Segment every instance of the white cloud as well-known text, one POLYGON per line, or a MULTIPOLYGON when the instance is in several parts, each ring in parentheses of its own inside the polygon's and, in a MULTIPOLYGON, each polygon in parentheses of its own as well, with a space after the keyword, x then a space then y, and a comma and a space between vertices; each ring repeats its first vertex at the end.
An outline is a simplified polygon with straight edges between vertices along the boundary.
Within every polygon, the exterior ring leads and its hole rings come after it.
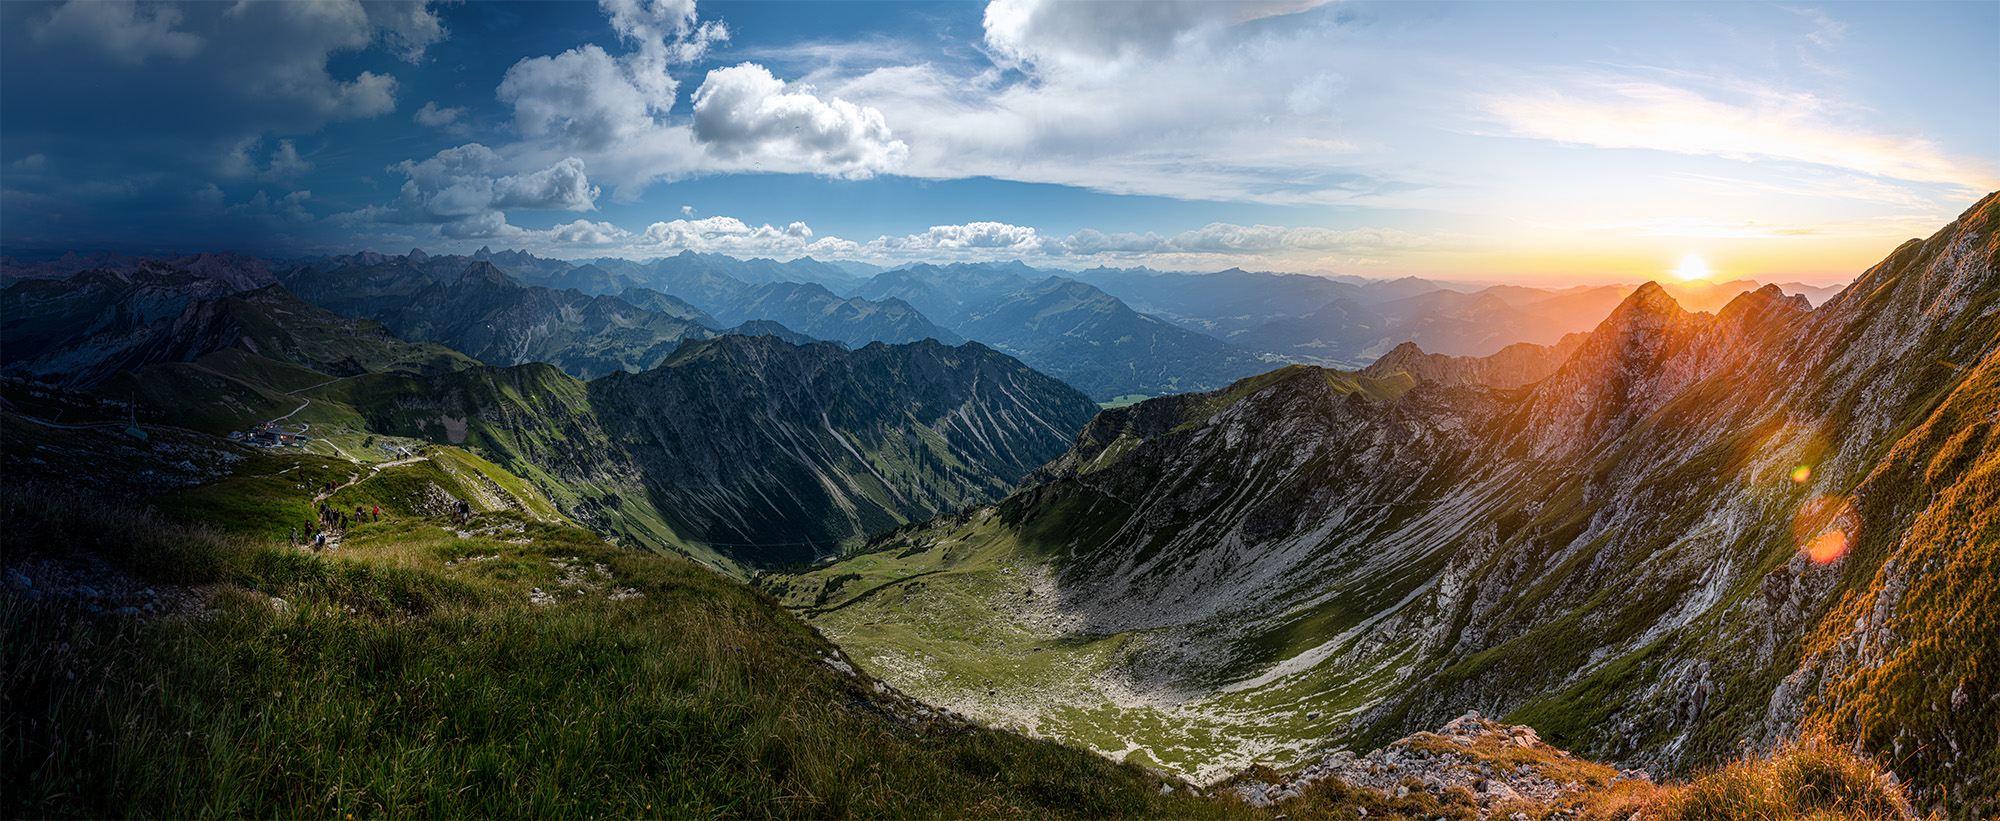
POLYGON ((1078 268, 1101 264, 1141 264, 1175 270, 1217 270, 1234 266, 1268 270, 1312 270, 1337 262, 1344 267, 1381 263, 1407 252, 1459 247, 1465 240, 1449 235, 1417 235, 1390 229, 1335 230, 1308 226, 1290 227, 1217 223, 1167 237, 1152 232, 1109 234, 1089 228, 1058 239, 1029 226, 990 221, 934 226, 916 234, 877 237, 865 242, 818 234, 807 223, 755 224, 727 216, 657 221, 636 232, 607 221, 577 220, 543 230, 525 229, 508 224, 501 211, 484 211, 437 224, 433 234, 450 239, 498 239, 557 257, 568 253, 609 254, 638 259, 671 255, 685 250, 745 257, 849 259, 888 264, 911 262, 990 262, 1026 260, 1035 265, 1078 268))
POLYGON ((419 63, 428 47, 444 39, 448 33, 435 13, 431 10, 429 0, 395 0, 391 3, 378 0, 363 5, 369 22, 378 32, 378 36, 389 44, 407 62, 414 64, 419 63))
POLYGON ((714 156, 731 160, 771 164, 770 171, 800 171, 849 178, 864 178, 897 168, 908 155, 908 145, 894 138, 882 113, 838 98, 822 101, 809 86, 792 89, 760 65, 747 63, 711 71, 693 97, 694 137, 714 156))
POLYGON ((1563 78, 1528 91, 1495 94, 1484 101, 1487 113, 1513 136, 1551 140, 1567 145, 1648 150, 1742 160, 1784 160, 1846 170, 1874 177, 1953 185, 1981 192, 2000 186, 2000 174, 1982 162, 1949 156, 1938 144, 1921 138, 1876 133, 1842 123, 1828 100, 1812 94, 1744 84, 1710 93, 1645 79, 1617 76, 1563 78))
POLYGON ((177 29, 183 19, 182 10, 169 5, 148 3, 143 8, 131 0, 71 0, 56 8, 47 18, 30 21, 31 36, 36 42, 73 43, 94 46, 106 56, 123 63, 137 65, 156 55, 185 60, 193 55, 202 47, 203 39, 198 35, 177 29))
POLYGON ((1119 194, 1294 205, 1341 203, 1372 195, 1409 170, 1389 141, 1371 140, 1347 118, 1364 104, 1385 101, 1393 108, 1410 105, 1400 86, 1420 84, 1444 71, 1399 48, 1355 44, 1330 14, 1300 14, 1318 2, 1168 3, 1040 2, 997 0, 986 7, 986 51, 1003 70, 936 62, 855 69, 825 68, 804 77, 827 93, 881 111, 910 151, 897 173, 939 179, 982 177, 1073 186, 1119 194), (1349 78, 1357 73, 1371 80, 1359 86, 1349 78))
POLYGON ((729 216, 653 222, 643 231, 629 232, 607 223, 578 222, 528 234, 552 243, 609 246, 641 258, 687 250, 743 256, 847 258, 885 263, 1032 260, 1044 265, 1145 264, 1193 268, 1247 265, 1275 269, 1295 269, 1308 262, 1322 262, 1328 252, 1339 252, 1357 259, 1380 259, 1411 251, 1451 247, 1460 241, 1448 236, 1411 234, 1391 229, 1334 230, 1314 227, 1245 226, 1217 223, 1166 238, 1154 232, 1110 234, 1087 228, 1060 239, 1042 234, 1033 227, 990 221, 933 226, 920 233, 880 237, 864 242, 817 234, 805 223, 753 225, 729 216))
POLYGON ((555 56, 524 59, 509 69, 497 91, 499 99, 513 106, 516 126, 525 136, 554 138, 561 144, 587 150, 602 150, 650 132, 657 125, 653 116, 667 112, 674 102, 674 86, 644 88, 621 62, 596 45, 586 45, 555 56))
POLYGON ((678 87, 668 68, 699 59, 713 43, 727 40, 727 29, 716 23, 698 24, 692 0, 604 0, 599 4, 622 40, 636 46, 636 51, 615 58, 597 44, 587 44, 554 56, 524 58, 509 69, 496 93, 501 101, 513 106, 516 126, 528 138, 548 138, 573 149, 598 152, 656 136, 663 127, 659 121, 676 103, 678 87))
POLYGON ((691 63, 701 58, 712 44, 728 40, 727 28, 716 21, 698 25, 694 0, 600 0, 600 6, 623 41, 636 45, 639 51, 630 58, 630 72, 636 84, 649 94, 673 99, 678 84, 668 73, 668 66, 691 63))
POLYGON ((821 99, 808 88, 789 88, 759 65, 746 64, 710 73, 692 98, 692 117, 669 119, 676 107, 679 84, 670 69, 695 61, 730 34, 720 23, 698 21, 692 0, 601 0, 600 7, 628 51, 619 54, 591 42, 558 54, 522 59, 509 68, 495 92, 498 99, 512 108, 514 129, 525 139, 509 151, 522 156, 577 156, 587 160, 597 177, 611 181, 614 199, 633 202, 653 182, 741 171, 807 173, 861 179, 895 168, 908 149, 892 137, 882 113, 838 99, 821 99))
POLYGON ((641 232, 631 232, 607 222, 580 221, 554 227, 545 232, 526 232, 559 253, 563 246, 588 245, 595 250, 622 253, 638 258, 670 255, 685 250, 748 257, 851 256, 862 246, 838 237, 815 238, 815 232, 804 222, 793 222, 781 228, 768 224, 754 226, 732 217, 712 217, 695 220, 656 221, 641 232))
POLYGON ((1062 246, 1071 253, 1081 255, 1093 255, 1103 253, 1120 253, 1127 254, 1152 252, 1167 248, 1167 241, 1156 233, 1149 232, 1142 234, 1133 233, 1105 234, 1093 229, 1085 228, 1062 240, 1062 246))
POLYGON ((448 128, 457 124, 467 111, 462 107, 439 107, 435 101, 428 101, 419 110, 414 113, 412 119, 420 125, 433 128, 448 128))
POLYGON ((492 207, 503 209, 520 208, 538 210, 593 210, 599 190, 589 184, 582 159, 568 157, 547 168, 522 174, 494 179, 492 207))
POLYGON ((656 222, 650 225, 644 233, 642 242, 680 249, 694 249, 713 248, 719 243, 740 238, 773 239, 784 236, 784 232, 767 224, 755 229, 740 220, 730 217, 711 217, 697 220, 679 220, 656 222))
POLYGON ((627 240, 632 237, 632 233, 607 222, 593 222, 579 219, 568 224, 557 225, 545 232, 546 241, 566 245, 609 245, 627 240))
POLYGON ((442 235, 454 237, 485 236, 510 236, 521 230, 505 223, 504 209, 592 211, 600 189, 590 186, 582 159, 569 156, 541 169, 512 174, 505 173, 512 163, 482 144, 471 143, 445 150, 423 161, 403 161, 387 169, 406 178, 394 203, 369 207, 337 216, 343 223, 437 224, 442 235))
POLYGON ((531 233, 512 225, 507 222, 503 213, 496 211, 488 211, 464 218, 437 224, 434 229, 434 235, 449 239, 503 239, 516 240, 532 237, 531 233))
POLYGON ((881 237, 865 246, 872 251, 908 257, 920 257, 927 254, 976 250, 988 252, 998 251, 1004 254, 1041 254, 1045 244, 1034 228, 995 222, 975 222, 958 225, 933 226, 923 233, 897 237, 881 237))
POLYGON ((984 13, 985 41, 998 59, 1033 65, 1039 69, 1088 70, 1137 58, 1154 59, 1168 56, 1188 41, 1236 24, 1263 18, 1295 13, 1324 4, 1330 0, 1240 0, 1223 4, 1198 0, 1154 0, 1142 3, 1112 3, 1095 0, 992 0, 984 13))

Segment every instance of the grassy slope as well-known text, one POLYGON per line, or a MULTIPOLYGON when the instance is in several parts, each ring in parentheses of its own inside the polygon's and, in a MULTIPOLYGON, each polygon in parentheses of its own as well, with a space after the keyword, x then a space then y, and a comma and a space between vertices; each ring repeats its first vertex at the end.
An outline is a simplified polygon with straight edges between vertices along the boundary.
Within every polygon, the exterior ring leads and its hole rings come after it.
POLYGON ((1862 521, 1909 521, 1900 541, 1857 533, 1855 550, 1885 553, 1883 566, 1840 598, 1806 641, 1807 675, 1826 671, 1822 692, 1807 704, 1806 723, 1823 731, 1859 734, 1859 748, 1891 762, 1905 778, 1930 783, 1957 781, 1964 787, 1950 796, 1924 795, 1947 805, 1956 817, 1988 817, 2000 811, 2000 670, 1993 665, 2000 641, 1993 619, 2000 610, 2000 507, 2000 429, 2000 353, 1980 362, 1936 410, 1898 444, 1855 493, 1862 521), (1920 605, 1890 609, 1881 603, 1895 598, 1887 588, 1908 586, 1900 601, 1920 605))
MULTIPOLYGON (((508 512, 484 514, 468 539, 409 509, 352 530, 339 551, 317 555, 273 544, 249 516, 189 524, 215 505, 169 505, 170 515, 11 491, 4 507, 9 541, 44 557, 96 555, 154 584, 199 585, 213 592, 206 616, 144 623, 28 600, 10 587, 0 602, 7 633, 5 747, 9 813, 28 816, 575 816, 1138 816, 1219 817, 1248 811, 1240 805, 1160 795, 1160 778, 1079 751, 946 719, 821 662, 841 652, 765 596, 685 561, 615 549, 585 531, 508 512), (531 587, 554 595, 553 605, 529 604, 531 587)), ((304 490, 245 477, 212 495, 241 491, 246 506, 305 507, 304 490)), ((393 468, 341 491, 359 499, 438 478, 421 465, 393 468)))

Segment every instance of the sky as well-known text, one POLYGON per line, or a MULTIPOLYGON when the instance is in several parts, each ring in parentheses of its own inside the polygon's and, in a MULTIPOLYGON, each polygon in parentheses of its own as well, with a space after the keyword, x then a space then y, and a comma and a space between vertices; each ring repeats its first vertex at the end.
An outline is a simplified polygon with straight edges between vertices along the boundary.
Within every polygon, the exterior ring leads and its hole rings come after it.
POLYGON ((882 264, 1020 259, 1038 267, 1278 270, 1560 285, 1688 276, 1831 283, 1848 281, 1910 238, 1930 235, 2000 182, 2000 2, 1717 3, 1007 0, 948 2, 609 0, 594 2, 142 2, 0 3, 0 249, 24 260, 92 250, 140 253, 235 250, 272 256, 520 248, 548 257, 648 259, 692 250, 748 257, 846 259, 882 264))

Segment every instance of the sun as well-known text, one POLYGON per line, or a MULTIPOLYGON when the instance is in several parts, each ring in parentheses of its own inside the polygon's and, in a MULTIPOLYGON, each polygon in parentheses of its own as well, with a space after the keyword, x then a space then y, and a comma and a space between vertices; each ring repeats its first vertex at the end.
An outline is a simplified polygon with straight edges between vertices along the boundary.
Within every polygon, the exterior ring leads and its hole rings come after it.
POLYGON ((1706 262, 1699 255, 1689 254, 1683 258, 1675 272, 1676 276, 1682 281, 1706 280, 1711 274, 1706 262))

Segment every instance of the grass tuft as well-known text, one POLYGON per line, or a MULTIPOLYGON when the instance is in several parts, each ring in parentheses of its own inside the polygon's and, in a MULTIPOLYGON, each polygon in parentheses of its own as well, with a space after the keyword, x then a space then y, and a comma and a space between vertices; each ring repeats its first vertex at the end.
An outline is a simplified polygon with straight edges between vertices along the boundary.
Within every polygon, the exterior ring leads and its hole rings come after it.
POLYGON ((1625 782, 1594 797, 1583 817, 1587 819, 1627 819, 1639 815, 1651 821, 1764 821, 1768 819, 1822 819, 1846 821, 1917 818, 1903 787, 1871 760, 1853 753, 1850 748, 1816 736, 1787 744, 1765 757, 1748 757, 1699 776, 1684 785, 1656 786, 1625 782))

